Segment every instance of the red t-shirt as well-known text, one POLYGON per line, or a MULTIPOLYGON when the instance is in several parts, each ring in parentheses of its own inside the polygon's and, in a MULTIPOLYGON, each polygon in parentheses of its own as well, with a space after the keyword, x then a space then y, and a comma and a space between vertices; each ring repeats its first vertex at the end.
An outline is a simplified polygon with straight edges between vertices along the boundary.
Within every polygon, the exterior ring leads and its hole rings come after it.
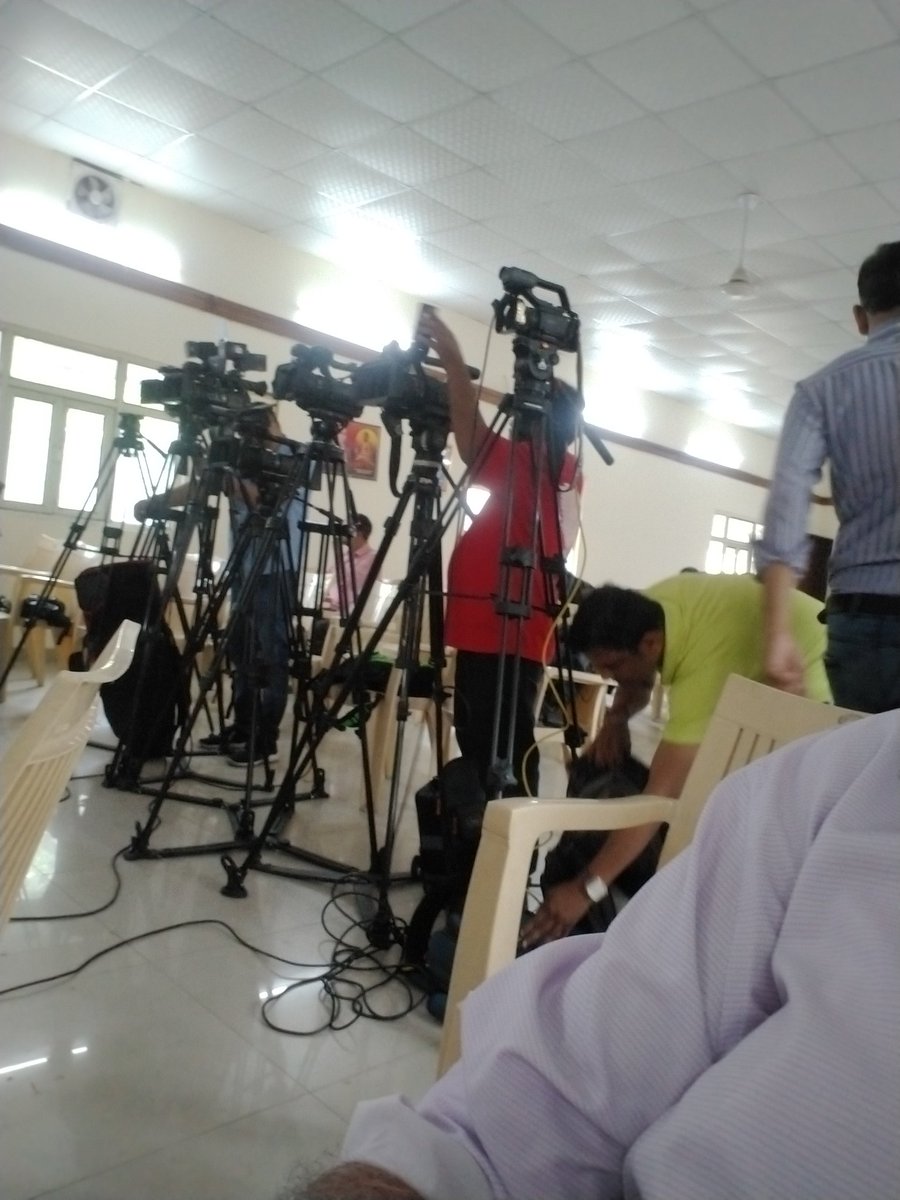
MULTIPOLYGON (((512 441, 497 435, 470 482, 490 490, 488 501, 456 545, 449 563, 445 631, 446 644, 461 650, 486 653, 516 653, 517 618, 507 620, 506 647, 501 646, 502 618, 493 605, 501 583, 500 556, 506 530, 507 494, 513 493, 509 539, 511 545, 531 547, 536 504, 532 461, 533 445, 528 441, 512 441)), ((552 620, 548 610, 546 578, 538 559, 531 575, 531 616, 522 621, 521 657, 541 662, 552 652, 552 643, 545 647, 552 620)), ((560 553, 559 521, 557 507, 558 493, 546 464, 540 473, 540 532, 537 555, 547 557, 560 553)), ((509 567, 510 599, 520 600, 527 576, 520 567, 509 567)), ((577 471, 575 456, 567 453, 560 487, 572 487, 577 471)))

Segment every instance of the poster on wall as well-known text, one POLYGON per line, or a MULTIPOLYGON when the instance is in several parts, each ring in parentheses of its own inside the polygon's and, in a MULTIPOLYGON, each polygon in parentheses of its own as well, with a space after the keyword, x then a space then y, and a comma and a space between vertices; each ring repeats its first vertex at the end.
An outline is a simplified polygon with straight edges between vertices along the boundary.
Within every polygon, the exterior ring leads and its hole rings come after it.
POLYGON ((371 480, 377 480, 378 459, 381 431, 379 426, 350 419, 339 438, 344 451, 347 472, 348 476, 371 480))

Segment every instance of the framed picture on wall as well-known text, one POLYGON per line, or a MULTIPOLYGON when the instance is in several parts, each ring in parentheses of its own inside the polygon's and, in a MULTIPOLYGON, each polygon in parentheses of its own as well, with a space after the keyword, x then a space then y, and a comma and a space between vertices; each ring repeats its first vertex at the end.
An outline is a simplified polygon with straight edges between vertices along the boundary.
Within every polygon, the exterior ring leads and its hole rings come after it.
POLYGON ((381 431, 380 426, 351 419, 347 424, 339 438, 344 451, 348 476, 372 480, 377 479, 381 431))

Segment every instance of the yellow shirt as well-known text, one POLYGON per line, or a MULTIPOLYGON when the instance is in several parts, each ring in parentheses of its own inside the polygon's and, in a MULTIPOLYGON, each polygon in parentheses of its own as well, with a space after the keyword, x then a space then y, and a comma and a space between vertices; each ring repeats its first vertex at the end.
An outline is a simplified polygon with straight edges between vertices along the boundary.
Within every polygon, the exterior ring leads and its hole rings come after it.
MULTIPOLYGON (((644 594, 660 603, 665 613, 665 647, 660 668, 662 684, 668 688, 670 718, 663 733, 664 740, 681 744, 700 743, 728 675, 734 673, 763 682, 763 588, 755 577, 685 573, 644 589, 644 594)), ((826 643, 826 627, 817 620, 822 603, 802 593, 792 593, 792 630, 805 663, 807 696, 829 703, 831 697, 823 662, 826 643)))

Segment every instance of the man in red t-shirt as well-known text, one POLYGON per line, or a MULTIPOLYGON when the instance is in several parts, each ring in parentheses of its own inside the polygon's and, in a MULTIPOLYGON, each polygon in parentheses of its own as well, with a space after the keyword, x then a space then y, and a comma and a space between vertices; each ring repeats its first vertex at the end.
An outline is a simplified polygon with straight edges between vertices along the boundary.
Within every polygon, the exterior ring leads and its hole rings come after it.
POLYGON ((573 508, 581 482, 578 462, 564 447, 574 439, 578 411, 570 388, 557 384, 560 402, 551 406, 548 438, 510 440, 490 431, 479 411, 477 397, 454 335, 433 313, 424 312, 418 331, 432 342, 446 373, 451 426, 462 461, 473 469, 469 483, 487 488, 490 497, 459 541, 449 562, 445 633, 446 644, 457 649, 454 691, 454 723, 461 754, 475 763, 490 796, 498 792, 489 776, 499 667, 504 663, 504 681, 497 754, 500 759, 508 758, 516 782, 503 787, 505 794, 538 794, 538 752, 533 750, 535 705, 544 662, 553 656, 551 611, 558 589, 542 568, 542 559, 559 558, 569 548, 561 528, 561 510, 573 508), (536 515, 539 519, 534 570, 500 563, 504 546, 533 547, 536 515), (497 597, 530 605, 529 616, 504 621, 495 604, 497 597), (510 700, 516 698, 512 753, 506 753, 510 700), (519 654, 517 687, 514 656, 519 654))

